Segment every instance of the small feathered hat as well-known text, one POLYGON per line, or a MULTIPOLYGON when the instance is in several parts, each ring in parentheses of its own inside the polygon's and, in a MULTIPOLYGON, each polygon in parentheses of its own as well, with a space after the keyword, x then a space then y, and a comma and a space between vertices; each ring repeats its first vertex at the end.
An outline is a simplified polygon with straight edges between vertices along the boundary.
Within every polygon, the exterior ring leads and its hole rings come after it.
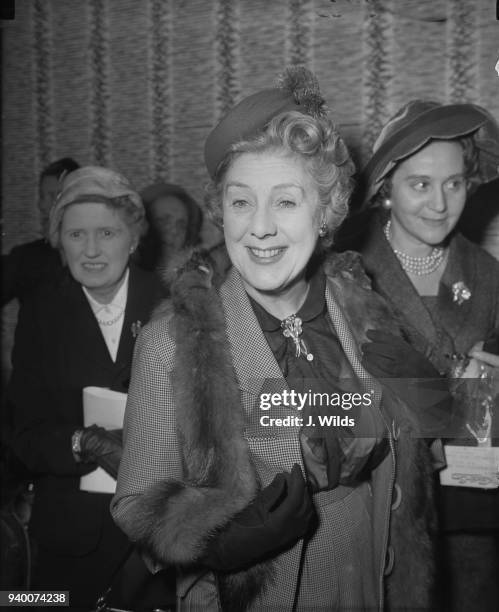
POLYGON ((499 168, 499 127, 490 113, 481 107, 473 104, 442 104, 437 102, 421 100, 412 100, 402 107, 383 127, 373 147, 373 155, 363 171, 367 187, 365 202, 369 202, 381 187, 385 178, 400 161, 416 153, 432 140, 450 140, 473 134, 478 151, 481 180, 486 182, 498 176, 499 168))
POLYGON ((233 108, 226 115, 211 132, 206 140, 204 152, 206 164, 209 174, 213 178, 220 163, 234 143, 247 139, 261 132, 275 116, 287 111, 295 111, 316 117, 325 116, 327 112, 325 102, 320 92, 318 82, 314 74, 309 70, 303 67, 292 67, 287 69, 277 82, 277 87, 265 89, 246 97, 233 108))

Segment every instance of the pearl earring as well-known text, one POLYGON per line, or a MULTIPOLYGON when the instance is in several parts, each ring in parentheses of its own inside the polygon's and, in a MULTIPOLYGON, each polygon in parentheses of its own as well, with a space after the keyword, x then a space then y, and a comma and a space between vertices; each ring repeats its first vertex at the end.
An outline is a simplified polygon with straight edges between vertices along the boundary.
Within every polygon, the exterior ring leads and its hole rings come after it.
POLYGON ((392 204, 391 199, 387 198, 385 198, 383 202, 383 207, 388 210, 389 209, 390 209, 392 204))

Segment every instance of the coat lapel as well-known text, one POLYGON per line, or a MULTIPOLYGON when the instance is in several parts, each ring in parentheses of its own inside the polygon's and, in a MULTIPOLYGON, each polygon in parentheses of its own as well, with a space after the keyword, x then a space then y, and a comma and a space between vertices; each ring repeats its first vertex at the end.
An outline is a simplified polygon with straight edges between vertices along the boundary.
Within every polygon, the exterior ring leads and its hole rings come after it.
MULTIPOLYGON (((364 341, 354 335, 355 331, 357 331, 361 337, 363 333, 361 330, 353 330, 346 317, 344 312, 348 312, 348 305, 343 295, 341 282, 328 277, 326 287, 326 302, 330 319, 339 340, 352 367, 353 371, 358 378, 364 392, 374 392, 374 396, 377 406, 381 399, 381 387, 375 378, 374 378, 365 370, 360 361, 359 356, 359 342, 364 341)), ((365 311, 366 328, 374 326, 370 321, 369 311, 365 311)))
MULTIPOLYGON (((246 434, 252 454, 252 460, 264 486, 270 482, 277 472, 284 470, 289 471, 294 463, 298 463, 304 470, 298 433, 300 427, 260 427, 259 418, 265 413, 261 411, 258 402, 258 397, 261 392, 281 392, 285 389, 289 390, 287 383, 259 325, 241 281, 240 276, 233 267, 221 288, 220 293, 225 314, 227 332, 237 378, 241 387, 243 408, 251 421, 246 434)), ((294 570, 282 579, 287 583, 282 586, 283 593, 287 593, 287 601, 279 601, 285 610, 293 607, 294 592, 302 553, 303 542, 301 541, 283 555, 283 563, 294 570)))
POLYGON ((64 308, 67 314, 64 318, 65 338, 70 339, 72 345, 76 346, 80 354, 80 360, 89 363, 94 363, 99 367, 109 369, 113 363, 96 319, 80 285, 71 278, 68 277, 66 287, 67 297, 64 308))
POLYGON ((107 372, 107 377, 110 382, 110 388, 120 391, 126 391, 128 383, 130 365, 136 338, 136 334, 132 333, 132 324, 139 322, 145 325, 153 305, 149 284, 143 282, 141 272, 132 267, 130 271, 126 307, 116 360, 112 359, 101 331, 86 297, 80 285, 69 276, 65 279, 64 292, 67 298, 63 300, 64 337, 78 347, 78 362, 86 367, 90 364, 94 364, 94 369, 107 372))
POLYGON ((255 395, 259 394, 266 379, 278 379, 282 389, 286 384, 281 371, 259 325, 241 281, 239 274, 232 267, 227 279, 221 287, 221 296, 227 324, 227 331, 236 372, 242 390, 255 395), (243 320, 245 325, 240 325, 243 320))
MULTIPOLYGON (((380 383, 363 368, 359 358, 359 344, 364 341, 364 330, 349 323, 349 301, 351 297, 345 288, 342 279, 337 277, 328 277, 326 288, 326 301, 330 318, 347 357, 365 392, 374 391, 373 396, 375 401, 373 405, 387 428, 388 433, 392 427, 380 407, 383 392, 380 383)), ((396 470, 396 459, 392 441, 390 441, 390 448, 391 462, 384 461, 372 472, 371 481, 380 492, 386 489, 386 494, 373 495, 373 525, 382 524, 389 516, 396 470)), ((365 308, 363 313, 365 321, 365 329, 378 326, 378 319, 379 315, 374 307, 372 312, 373 297, 362 295, 362 289, 354 282, 353 291, 358 291, 365 308)), ((388 542, 388 531, 378 530, 374 532, 373 540, 377 567, 384 568, 388 542)), ((380 581, 380 600, 383 601, 383 582, 380 581)))
POLYGON ((439 336, 438 331, 429 313, 411 282, 398 261, 392 249, 384 236, 380 220, 376 218, 373 222, 373 228, 362 251, 363 260, 367 273, 372 277, 374 289, 386 297, 391 304, 407 319, 414 328, 420 330, 430 344, 435 345, 439 336))
POLYGON ((262 425, 261 417, 265 415, 282 418, 291 415, 301 416, 298 410, 290 406, 273 406, 268 410, 262 410, 260 402, 263 393, 281 393, 285 390, 289 391, 289 387, 260 327, 242 283, 239 273, 233 268, 221 289, 221 296, 226 319, 226 326, 234 367, 241 391, 241 399, 246 418, 246 436, 256 441, 257 446, 254 450, 257 456, 265 457, 267 465, 276 464, 276 459, 283 465, 283 469, 289 469, 295 463, 302 465, 301 450, 297 434, 300 429, 298 425, 282 426, 268 426, 262 425))
POLYGON ((438 297, 438 301, 441 326, 446 330, 451 337, 458 337, 472 313, 473 305, 476 301, 476 282, 479 272, 476 268, 476 260, 465 241, 457 234, 450 244, 448 264, 441 281, 438 297), (468 288, 475 299, 464 300, 460 303, 454 299, 454 292, 453 287, 457 282, 462 282, 468 288))
POLYGON ((129 277, 127 297, 124 319, 120 339, 117 355, 116 364, 124 362, 129 363, 133 350, 138 331, 142 325, 144 325, 149 318, 149 313, 151 306, 149 296, 145 294, 145 288, 140 277, 140 272, 131 266, 129 277))

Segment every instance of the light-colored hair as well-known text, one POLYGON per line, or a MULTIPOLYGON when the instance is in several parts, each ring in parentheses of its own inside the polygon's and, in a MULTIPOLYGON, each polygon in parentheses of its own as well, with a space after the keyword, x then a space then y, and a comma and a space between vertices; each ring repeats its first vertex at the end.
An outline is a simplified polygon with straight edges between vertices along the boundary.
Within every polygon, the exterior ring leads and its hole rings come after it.
POLYGON ((205 199, 208 210, 214 222, 221 226, 223 199, 223 183, 228 170, 235 158, 244 153, 280 152, 298 156, 304 163, 318 190, 320 206, 325 209, 328 228, 328 235, 322 240, 325 246, 332 243, 333 233, 344 219, 348 211, 348 204, 353 188, 353 180, 354 166, 346 147, 333 122, 327 117, 314 117, 294 111, 288 111, 273 118, 264 131, 253 137, 233 144, 218 168, 213 180, 207 185, 205 199))

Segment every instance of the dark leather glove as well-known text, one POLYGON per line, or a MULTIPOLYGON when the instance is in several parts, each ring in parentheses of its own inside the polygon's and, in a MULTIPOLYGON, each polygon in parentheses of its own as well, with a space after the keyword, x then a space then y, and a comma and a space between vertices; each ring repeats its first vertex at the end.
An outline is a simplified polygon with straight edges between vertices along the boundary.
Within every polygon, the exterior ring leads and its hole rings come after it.
POLYGON ((305 535, 314 522, 316 515, 314 507, 299 466, 295 464, 290 474, 285 472, 277 474, 273 481, 259 493, 255 500, 236 516, 223 531, 218 534, 208 545, 207 551, 203 559, 203 564, 213 570, 226 572, 237 570, 256 563, 291 547, 299 539, 305 535))
POLYGON ((411 416, 415 419, 422 437, 447 437, 453 430, 453 399, 450 393, 448 380, 439 374, 435 367, 421 354, 401 338, 386 332, 368 329, 367 336, 371 341, 362 345, 363 356, 362 364, 372 375, 383 380, 382 382, 410 408, 411 416))
POLYGON ((107 430, 96 425, 93 425, 83 430, 80 440, 81 450, 79 454, 81 461, 85 463, 96 463, 106 471, 111 476, 116 479, 122 454, 122 430, 107 430))
POLYGON ((377 330, 368 330, 366 334, 371 341, 362 345, 363 357, 363 364, 370 373, 377 377, 385 378, 443 378, 427 358, 400 337, 390 333, 377 330))
POLYGON ((494 329, 489 335, 484 342, 483 349, 481 350, 495 355, 499 355, 499 329, 494 329))

